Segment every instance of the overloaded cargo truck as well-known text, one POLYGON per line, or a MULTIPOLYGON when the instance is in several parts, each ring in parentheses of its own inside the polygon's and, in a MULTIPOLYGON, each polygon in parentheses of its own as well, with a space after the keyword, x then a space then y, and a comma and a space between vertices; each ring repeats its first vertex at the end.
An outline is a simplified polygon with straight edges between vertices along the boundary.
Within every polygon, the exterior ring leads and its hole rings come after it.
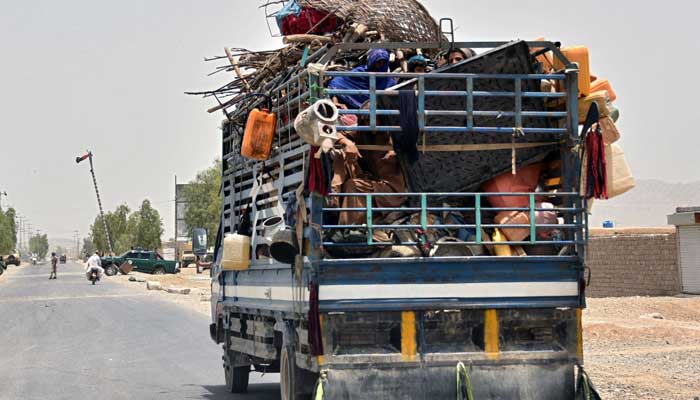
POLYGON ((570 399, 589 386, 580 371, 583 361, 581 312, 585 305, 586 201, 580 192, 581 166, 577 65, 566 59, 554 42, 464 43, 340 43, 314 51, 265 94, 246 97, 231 110, 223 124, 222 212, 212 275, 211 339, 222 346, 226 387, 233 393, 247 392, 250 371, 280 372, 281 399, 422 399, 570 399), (354 190, 346 192, 323 188, 323 174, 329 184, 328 158, 335 167, 343 150, 341 137, 354 137, 360 152, 395 152, 406 185, 403 191, 354 190), (351 71, 326 67, 340 55, 377 50, 430 53, 457 48, 478 49, 477 56, 424 73, 351 71), (260 159, 242 156, 256 111, 275 115, 271 153, 260 159), (408 120, 417 124, 417 138, 408 143, 416 152, 397 144, 408 120), (544 74, 537 57, 546 53, 564 67, 544 74), (330 82, 341 77, 365 81, 366 87, 347 88, 330 82), (338 105, 345 95, 365 100, 362 108, 338 105), (525 178, 535 169, 534 187, 518 186, 513 179, 525 178), (298 114, 313 112, 310 129, 298 114), (393 146, 371 143, 383 134, 393 146), (391 78, 392 85, 377 84, 391 78))

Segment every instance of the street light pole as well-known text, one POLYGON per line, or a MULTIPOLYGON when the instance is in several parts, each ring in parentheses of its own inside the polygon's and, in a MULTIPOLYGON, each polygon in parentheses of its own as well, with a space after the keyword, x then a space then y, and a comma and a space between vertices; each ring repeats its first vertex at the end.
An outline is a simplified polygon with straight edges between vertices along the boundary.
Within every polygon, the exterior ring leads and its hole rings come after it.
POLYGON ((76 163, 80 163, 86 159, 89 159, 90 166, 90 170, 92 177, 97 198, 100 214, 103 224, 103 226, 107 240, 110 255, 113 254, 112 244, 103 210, 100 196, 95 174, 94 170, 93 159, 93 154, 89 151, 84 155, 76 158, 76 163))

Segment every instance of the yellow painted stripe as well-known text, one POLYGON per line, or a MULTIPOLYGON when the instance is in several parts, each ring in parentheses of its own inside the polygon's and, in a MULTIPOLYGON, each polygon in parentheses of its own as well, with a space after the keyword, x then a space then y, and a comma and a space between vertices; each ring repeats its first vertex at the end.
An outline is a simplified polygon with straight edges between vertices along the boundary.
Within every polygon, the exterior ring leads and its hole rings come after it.
POLYGON ((416 335, 415 312, 411 311, 403 311, 402 314, 401 337, 401 345, 402 359, 405 361, 410 361, 415 359, 417 352, 416 335))
POLYGON ((580 361, 583 362, 583 339, 582 316, 582 311, 581 307, 576 309, 577 329, 577 355, 580 361))
POLYGON ((489 359, 499 359, 499 331, 497 310, 493 309, 485 310, 485 316, 484 333, 485 351, 489 359))
MULTIPOLYGON (((324 325, 324 314, 319 313, 319 325, 322 333, 322 337, 323 339, 324 325)), ((317 357, 317 361, 318 365, 323 365, 325 362, 325 356, 323 355, 318 355, 317 357)), ((325 350, 325 345, 324 348, 325 350)))

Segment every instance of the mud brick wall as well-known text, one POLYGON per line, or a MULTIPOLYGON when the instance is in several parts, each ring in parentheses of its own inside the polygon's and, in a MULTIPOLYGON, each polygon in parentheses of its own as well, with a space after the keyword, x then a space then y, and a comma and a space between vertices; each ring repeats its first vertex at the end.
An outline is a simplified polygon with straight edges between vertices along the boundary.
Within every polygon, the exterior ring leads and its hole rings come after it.
POLYGON ((677 295, 681 291, 677 260, 678 258, 675 232, 666 234, 631 234, 591 235, 589 242, 588 264, 592 274, 591 283, 587 290, 587 295, 591 297, 659 296, 677 295))

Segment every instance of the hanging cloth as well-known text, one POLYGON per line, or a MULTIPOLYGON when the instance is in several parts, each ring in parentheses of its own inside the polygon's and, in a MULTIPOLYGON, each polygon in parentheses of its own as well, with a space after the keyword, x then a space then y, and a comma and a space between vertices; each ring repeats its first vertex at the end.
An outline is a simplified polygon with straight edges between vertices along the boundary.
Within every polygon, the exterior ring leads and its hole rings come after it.
POLYGON ((420 132, 417 113, 417 98, 414 90, 401 90, 399 94, 399 102, 400 120, 401 132, 392 132, 392 138, 394 150, 399 154, 404 155, 412 164, 419 160, 419 153, 417 147, 418 136, 420 132))
POLYGON ((328 195, 331 187, 331 183, 333 175, 333 162, 329 154, 320 151, 318 147, 314 146, 311 146, 309 161, 308 191, 318 193, 324 196, 328 195), (320 153, 318 158, 314 155, 320 153))
POLYGON ((323 355, 323 349, 322 334, 320 322, 319 303, 319 289, 318 285, 312 282, 313 283, 309 283, 309 301, 308 322, 309 326, 308 337, 311 356, 323 355))
POLYGON ((607 178, 605 154, 605 145, 602 133, 599 125, 597 125, 589 131, 586 137, 587 168, 586 175, 587 173, 586 198, 604 199, 608 199, 607 184, 607 178))

